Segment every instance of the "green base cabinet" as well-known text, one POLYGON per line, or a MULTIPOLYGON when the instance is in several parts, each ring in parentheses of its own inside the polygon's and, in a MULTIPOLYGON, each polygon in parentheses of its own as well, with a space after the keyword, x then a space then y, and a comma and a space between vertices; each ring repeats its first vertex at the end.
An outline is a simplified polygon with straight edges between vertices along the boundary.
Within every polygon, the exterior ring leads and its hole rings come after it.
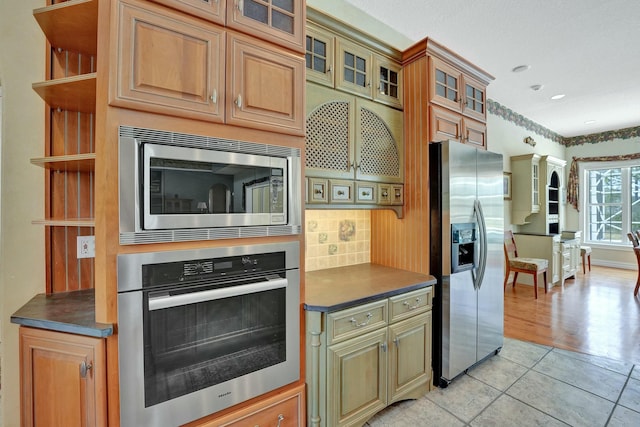
POLYGON ((428 391, 431 378, 432 287, 427 287, 391 297, 333 312, 306 311, 306 378, 308 389, 307 413, 309 426, 318 427, 362 426, 375 414, 393 402, 405 399, 419 398, 428 391))

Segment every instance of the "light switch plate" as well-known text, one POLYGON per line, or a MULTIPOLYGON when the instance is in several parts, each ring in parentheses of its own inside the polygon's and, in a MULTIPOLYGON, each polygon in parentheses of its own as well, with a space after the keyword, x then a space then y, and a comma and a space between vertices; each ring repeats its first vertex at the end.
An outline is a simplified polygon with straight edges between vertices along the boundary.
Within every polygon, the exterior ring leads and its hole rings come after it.
POLYGON ((77 259, 86 258, 95 258, 95 236, 77 236, 77 259))

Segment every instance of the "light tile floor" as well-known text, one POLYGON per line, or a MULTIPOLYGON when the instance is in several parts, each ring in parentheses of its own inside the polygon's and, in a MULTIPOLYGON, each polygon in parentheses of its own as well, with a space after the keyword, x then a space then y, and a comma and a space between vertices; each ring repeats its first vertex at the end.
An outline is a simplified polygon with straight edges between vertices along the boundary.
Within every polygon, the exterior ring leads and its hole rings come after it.
POLYGON ((504 346, 499 355, 491 357, 454 380, 448 387, 435 389, 420 399, 398 402, 373 417, 366 425, 371 427, 482 426, 572 426, 580 427, 595 426, 640 426, 640 366, 613 360, 505 338, 504 346))

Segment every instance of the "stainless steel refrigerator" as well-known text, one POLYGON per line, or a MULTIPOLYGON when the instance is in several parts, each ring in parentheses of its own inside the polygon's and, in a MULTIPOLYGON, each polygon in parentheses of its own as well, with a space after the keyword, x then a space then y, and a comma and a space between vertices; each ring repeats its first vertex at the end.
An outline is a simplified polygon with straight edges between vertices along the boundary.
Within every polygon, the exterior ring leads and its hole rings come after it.
POLYGON ((439 286, 434 299, 433 362, 435 384, 444 388, 457 376, 484 359, 499 352, 503 345, 504 319, 503 283, 504 267, 503 238, 504 234, 503 191, 503 155, 483 150, 454 141, 446 141, 429 144, 430 212, 430 246, 431 250, 430 273, 437 278, 439 286))

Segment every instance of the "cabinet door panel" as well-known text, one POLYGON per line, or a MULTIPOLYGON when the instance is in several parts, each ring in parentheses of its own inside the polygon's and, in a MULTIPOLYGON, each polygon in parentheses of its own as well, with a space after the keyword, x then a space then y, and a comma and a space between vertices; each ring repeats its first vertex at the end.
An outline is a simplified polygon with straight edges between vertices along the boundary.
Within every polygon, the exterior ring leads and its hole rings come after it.
POLYGON ((361 46, 355 44, 343 39, 338 38, 336 44, 336 72, 335 81, 336 87, 345 91, 371 99, 372 95, 372 55, 370 51, 361 46))
POLYGON ((463 90, 463 97, 462 110, 463 114, 483 122, 486 122, 486 86, 475 80, 465 75, 462 82, 463 90))
POLYGON ((463 136, 463 142, 469 144, 483 148, 487 149, 486 132, 486 125, 477 121, 464 118, 463 123, 464 127, 463 136))
POLYGON ((303 123, 304 87, 304 59, 283 50, 278 50, 273 47, 238 34, 228 33, 228 48, 229 54, 227 78, 228 108, 227 123, 237 125, 298 135, 304 135, 303 123))
POLYGON ((217 122, 224 121, 224 102, 223 81, 224 59, 222 50, 224 46, 224 32, 212 26, 204 27, 196 20, 150 5, 145 5, 148 9, 140 7, 136 4, 121 2, 119 11, 120 23, 117 69, 117 86, 111 100, 112 105, 217 122))
POLYGON ((428 384, 431 374, 431 311, 390 326, 390 366, 389 403, 405 398, 407 394, 413 392, 418 384, 428 384))
POLYGON ((387 328, 329 347, 327 361, 327 413, 334 418, 327 420, 327 425, 336 426, 361 424, 374 414, 386 406, 387 370, 387 364, 388 356, 386 347, 387 337, 387 328))
POLYGON ((23 426, 48 427, 87 426, 106 426, 106 397, 104 390, 106 386, 105 365, 105 347, 103 339, 93 338, 21 327, 20 332, 20 346, 22 393, 21 406, 23 426), (91 366, 84 377, 80 374, 83 362, 87 366, 91 366))
POLYGON ((226 4, 224 0, 152 0, 165 5, 208 20, 218 24, 224 25, 225 21, 225 14, 226 4))
POLYGON ((356 142, 356 179, 375 181, 381 181, 393 183, 402 183, 404 178, 403 129, 403 112, 378 103, 358 98, 356 102, 356 121, 355 132, 356 142))
POLYGON ((307 24, 306 35, 306 51, 305 55, 306 69, 306 79, 310 81, 330 87, 334 87, 334 77, 335 73, 334 56, 335 37, 332 34, 310 24, 307 24))
POLYGON ((379 55, 373 55, 373 66, 375 83, 372 93, 374 100, 391 106, 397 108, 402 108, 402 69, 400 65, 379 55))
POLYGON ((301 0, 278 1, 274 0, 227 0, 227 26, 302 53, 304 49, 304 28, 306 17, 305 1, 301 0))
POLYGON ((460 140, 462 135, 462 116, 451 112, 439 107, 434 106, 430 106, 430 142, 446 140, 449 139, 460 140))
POLYGON ((355 162, 354 154, 355 134, 355 127, 351 125, 355 120, 355 100, 353 96, 310 83, 306 87, 306 112, 307 110, 305 143, 306 149, 306 165, 305 173, 310 176, 318 176, 343 179, 353 179, 355 162))
POLYGON ((462 73, 453 67, 435 57, 429 57, 430 67, 430 75, 429 98, 430 102, 443 106, 459 113, 462 111, 460 90, 462 82, 462 73))

